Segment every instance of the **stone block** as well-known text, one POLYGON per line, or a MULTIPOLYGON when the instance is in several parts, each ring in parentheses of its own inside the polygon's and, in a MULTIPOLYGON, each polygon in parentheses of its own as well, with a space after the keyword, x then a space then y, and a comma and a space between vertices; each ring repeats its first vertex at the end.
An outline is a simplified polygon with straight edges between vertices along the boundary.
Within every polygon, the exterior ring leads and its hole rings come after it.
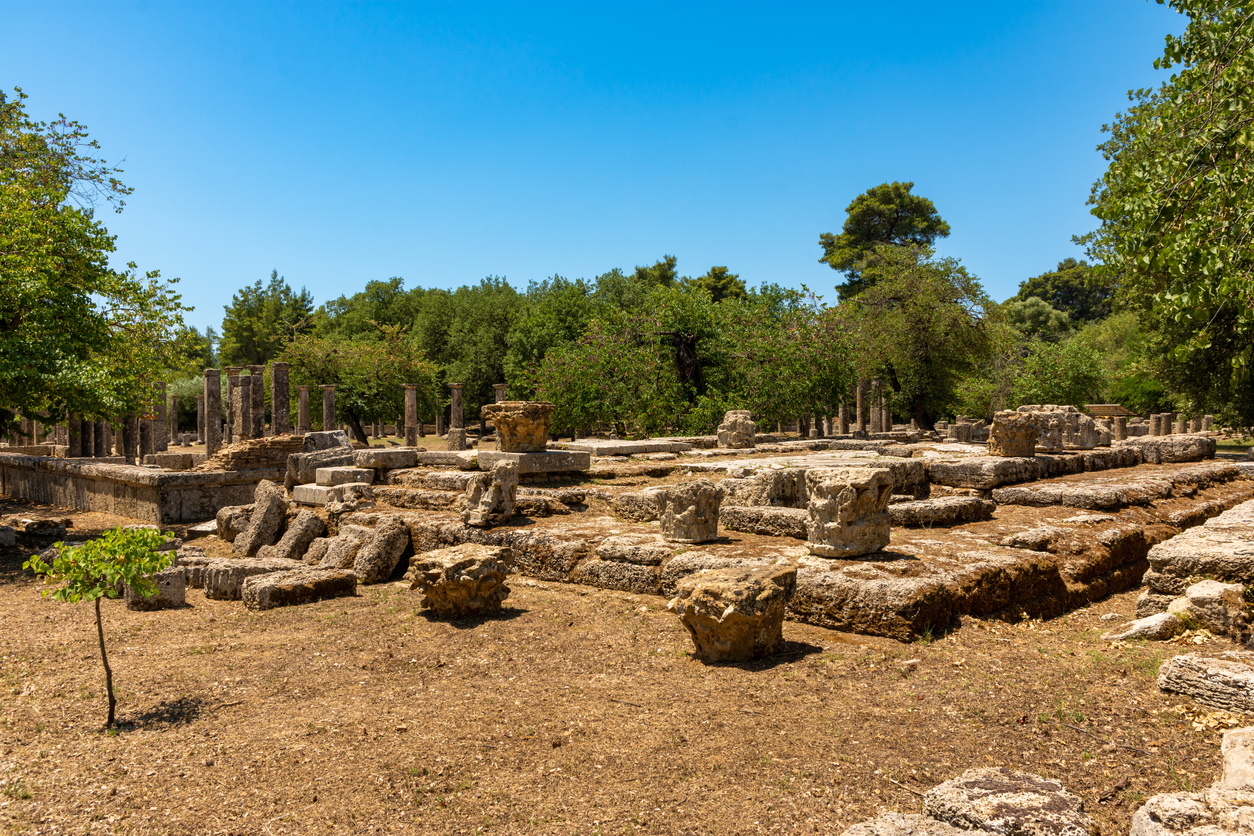
POLYGON ((637 491, 621 493, 614 498, 613 506, 616 515, 624 519, 635 522, 650 522, 658 519, 661 509, 661 501, 660 492, 665 489, 658 486, 637 491))
POLYGON ((16 529, 7 525, 0 525, 0 548, 13 548, 16 544, 16 529))
POLYGON ((354 596, 358 577, 351 570, 318 569, 305 566, 290 570, 246 577, 241 586, 241 597, 246 608, 257 611, 327 599, 354 596))
POLYGON ((316 566, 322 561, 326 554, 332 541, 332 538, 324 537, 318 537, 311 541, 302 559, 305 564, 311 566, 316 566))
POLYGON ((287 498, 285 490, 280 486, 268 480, 261 480, 254 493, 254 509, 250 515, 248 527, 234 539, 232 551, 234 555, 246 557, 255 555, 262 546, 273 544, 277 538, 279 529, 285 519, 287 508, 287 498))
POLYGON ((988 449, 989 455, 1003 457, 1035 457, 1038 434, 1037 424, 1032 414, 1015 411, 1003 410, 995 413, 990 430, 988 449))
POLYGON ((346 448, 352 451, 352 443, 347 434, 341 430, 333 430, 331 431, 312 432, 305 434, 303 441, 303 450, 305 453, 335 448, 346 448))
POLYGON ((948 441, 958 443, 971 443, 974 426, 967 422, 957 422, 948 426, 946 436, 948 441))
POLYGON ((595 549, 595 554, 599 559, 649 566, 657 566, 675 553, 674 547, 667 544, 657 535, 622 535, 605 538, 595 549))
POLYGON ((462 514, 463 523, 476 527, 489 527, 504 523, 513 515, 517 497, 518 469, 514 462, 503 461, 495 464, 490 473, 485 473, 468 483, 465 496, 466 507, 462 514))
POLYGON ((411 581, 411 588, 420 590, 424 595, 420 605, 434 610, 437 615, 447 618, 461 618, 476 617, 497 613, 510 591, 506 583, 509 572, 509 549, 473 544, 463 544, 458 546, 428 552, 414 557, 410 562, 408 577, 411 581))
POLYGON ((922 500, 895 503, 888 506, 891 525, 939 527, 949 526, 990 519, 997 505, 992 501, 976 497, 953 496, 922 500))
POLYGON ((218 559, 207 565, 204 570, 204 588, 206 598, 218 600, 240 600, 242 585, 245 579, 257 575, 287 571, 299 568, 305 568, 303 562, 271 558, 218 559))
POLYGON ((325 467, 348 466, 353 465, 354 451, 351 447, 336 446, 328 448, 301 453, 290 454, 287 458, 285 485, 289 490, 298 485, 315 483, 317 470, 325 467))
POLYGON ((409 448, 372 448, 365 450, 355 450, 353 456, 353 463, 358 468, 368 468, 378 470, 388 470, 415 467, 417 460, 418 454, 426 451, 421 448, 409 448))
POLYGON ((505 401, 481 406, 481 416, 494 424, 497 437, 497 450, 504 452, 521 453, 545 451, 548 440, 551 417, 555 407, 552 403, 516 401, 505 401))
POLYGON ((318 486, 329 487, 352 483, 364 483, 369 484, 373 482, 375 471, 371 469, 351 466, 318 467, 315 476, 315 481, 318 486))
POLYGON ((604 589, 610 589, 641 594, 657 594, 660 586, 660 567, 613 560, 592 559, 583 561, 574 571, 570 578, 572 582, 593 586, 604 589))
POLYGON ((1183 654, 1171 658, 1160 667, 1157 680, 1158 688, 1166 692, 1186 695, 1209 707, 1240 714, 1254 714, 1254 653, 1229 650, 1216 659, 1190 654, 1183 654))
POLYGON ((782 624, 786 606, 796 587, 796 569, 786 564, 760 567, 742 567, 704 571, 678 581, 676 595, 668 604, 668 609, 677 614, 694 643, 696 657, 708 662, 742 661, 769 655, 777 651, 782 644, 782 624))
POLYGON ((804 540, 808 537, 808 527, 809 513, 807 508, 800 508, 769 506, 731 506, 723 505, 720 509, 720 522, 724 529, 780 537, 789 537, 804 540))
POLYGON ((446 446, 448 451, 465 451, 467 448, 467 434, 465 428, 451 428, 446 435, 446 446))
POLYGON ((326 525, 314 511, 304 510, 289 524, 287 530, 275 546, 264 546, 258 553, 261 558, 272 557, 295 560, 302 560, 309 546, 314 540, 326 533, 326 525))
POLYGON ((1216 634, 1227 636, 1241 643, 1250 637, 1250 618, 1245 596, 1245 585, 1226 583, 1213 580, 1202 580, 1188 587, 1184 595, 1171 603, 1167 613, 1179 616, 1182 620, 1194 622, 1216 634))
POLYGON ((358 552, 367 539, 373 536, 373 530, 362 526, 348 525, 341 527, 336 537, 329 539, 323 556, 316 566, 321 569, 349 569, 353 567, 358 552))
POLYGON ((718 536, 718 522, 721 491, 713 482, 703 479, 664 488, 658 493, 659 511, 659 521, 664 539, 671 542, 686 543, 700 543, 715 540, 718 536))
POLYGON ((933 787, 924 794, 924 813, 932 818, 966 830, 1022 836, 1097 836, 1097 823, 1085 813, 1081 799, 1066 790, 1059 782, 1028 773, 1013 771, 1000 766, 969 769, 960 776, 933 787))
POLYGON ((891 473, 884 468, 814 468, 807 471, 806 479, 809 498, 809 517, 807 547, 811 553, 822 557, 847 559, 877 552, 889 543, 890 516, 887 509, 893 486, 891 473))
POLYGON ((153 574, 152 579, 157 587, 156 595, 146 598, 140 596, 131 586, 127 585, 124 592, 126 605, 129 610, 145 611, 152 610, 180 608, 186 605, 186 594, 187 580, 185 572, 179 568, 170 568, 153 574))
POLYGON ((1103 640, 1110 641, 1148 640, 1161 641, 1167 640, 1185 631, 1185 625, 1177 615, 1164 612, 1135 620, 1102 636, 1103 640))
POLYGON ((970 832, 919 814, 904 814, 892 812, 883 812, 872 819, 850 826, 840 836, 971 836, 970 832))
POLYGON ((473 451, 464 451, 448 450, 446 451, 429 451, 418 454, 418 461, 420 465, 431 467, 455 467, 461 470, 479 470, 478 458, 480 454, 473 451))
POLYGON ((501 462, 511 462, 516 465, 519 474, 538 473, 554 473, 587 471, 591 465, 591 454, 580 451, 554 451, 521 453, 515 452, 481 451, 478 455, 478 466, 484 470, 490 470, 501 462))
POLYGON ((718 448, 742 449, 755 447, 755 438, 757 431, 756 423, 752 419, 752 413, 747 410, 731 410, 726 413, 722 423, 717 428, 718 448))
POLYGON ((359 548, 354 560, 353 569, 362 584, 380 583, 388 579, 410 545, 409 529, 402 519, 395 515, 388 515, 380 521, 372 534, 359 548))
POLYGON ((313 506, 323 506, 329 501, 335 498, 336 489, 312 484, 302 484, 294 487, 292 491, 292 500, 299 504, 313 506))

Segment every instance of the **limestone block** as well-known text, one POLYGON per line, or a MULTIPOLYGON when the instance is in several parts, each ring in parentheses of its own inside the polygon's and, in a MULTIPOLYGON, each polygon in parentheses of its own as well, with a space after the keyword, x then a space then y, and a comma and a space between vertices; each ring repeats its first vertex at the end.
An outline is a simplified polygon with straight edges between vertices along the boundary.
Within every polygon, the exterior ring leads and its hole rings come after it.
POLYGON ((483 418, 493 423, 497 437, 497 450, 504 452, 542 452, 546 450, 549 435, 551 418, 555 407, 552 403, 516 401, 506 401, 483 406, 480 411, 483 418))
POLYGON ((335 498, 336 488, 307 484, 293 486, 292 493, 292 499, 295 503, 303 505, 322 506, 335 498))
POLYGON ((410 543, 409 529, 399 516, 389 515, 381 520, 370 538, 365 541, 357 552, 353 565, 353 569, 362 584, 371 584, 385 581, 393 572, 410 543))
POLYGON ((193 588, 203 588, 205 584, 205 573, 210 566, 219 562, 227 562, 220 558, 211 558, 201 553, 188 555, 180 554, 176 567, 183 573, 186 580, 186 587, 193 588))
POLYGON ((1057 782, 1033 774, 1009 770, 1003 767, 984 767, 968 770, 960 776, 933 787, 924 794, 924 813, 932 818, 963 829, 1019 836, 1096 836, 1097 823, 1083 811, 1083 802, 1057 782))
POLYGON ((0 548, 13 548, 16 544, 16 529, 7 525, 0 525, 0 548))
POLYGON ((455 467, 465 471, 479 470, 478 459, 478 454, 474 451, 455 450, 451 448, 446 451, 431 451, 420 453, 418 457, 420 465, 435 467, 455 467))
POLYGON ((514 452, 484 451, 477 454, 478 466, 484 470, 491 470, 496 464, 508 461, 516 464, 519 474, 532 473, 557 473, 587 471, 591 465, 591 454, 580 451, 551 451, 518 453, 514 452))
POLYGON ((307 453, 321 450, 332 449, 338 447, 352 449, 352 443, 347 434, 341 430, 309 432, 303 438, 303 451, 307 453))
POLYGON ((241 597, 246 608, 253 610, 268 610, 276 607, 295 605, 311 601, 352 596, 356 592, 357 578, 354 572, 347 570, 328 570, 305 567, 292 570, 248 577, 242 582, 241 597))
POLYGON ((1243 792, 1254 792, 1254 727, 1246 727, 1225 731, 1221 745, 1221 752, 1223 764, 1221 778, 1214 786, 1219 789, 1243 792))
POLYGON ((302 559, 305 564, 312 566, 317 566, 325 556, 332 541, 332 538, 324 537, 318 537, 311 541, 302 559))
POLYGON ((302 559, 313 540, 322 536, 326 531, 325 522, 313 511, 305 510, 300 512, 276 545, 264 547, 257 553, 261 557, 274 557, 297 560, 302 559))
POLYGON ((466 492, 466 508, 462 514, 462 519, 466 524, 478 527, 488 527, 506 522, 513 514, 517 495, 518 477, 518 466, 512 462, 500 462, 495 465, 490 473, 483 473, 469 483, 466 492))
POLYGON ((660 493, 665 489, 660 487, 653 487, 634 492, 620 493, 614 500, 613 505, 615 513, 624 519, 635 522, 650 522, 658 519, 661 511, 661 500, 660 493))
POLYGON ((948 426, 947 431, 947 440, 952 442, 961 443, 969 443, 972 441, 973 425, 967 422, 957 422, 948 426))
POLYGON ((808 499, 804 468, 771 468, 758 471, 748 479, 727 479, 720 483, 724 493, 722 506, 779 506, 795 508, 806 508, 808 499))
POLYGON ((1036 421, 1032 414, 1015 411, 1004 410, 995 413, 991 427, 988 445, 989 455, 1003 457, 1034 457, 1039 433, 1036 421))
POLYGON ((570 581, 600 588, 630 592, 638 594, 658 594, 660 584, 660 569, 656 566, 644 565, 613 560, 593 559, 581 562, 571 575, 570 581))
POLYGON ((892 503, 888 507, 891 524, 901 526, 949 526, 990 519, 997 505, 992 501, 976 497, 953 496, 930 499, 892 503))
POLYGON ((720 521, 724 529, 780 537, 790 537, 803 540, 807 538, 809 513, 807 508, 800 508, 769 506, 728 506, 724 504, 720 509, 720 521))
POLYGON ((409 575, 412 589, 419 589, 424 595, 421 605, 435 611, 439 616, 449 618, 469 618, 497 613, 510 591, 506 583, 509 572, 508 549, 474 544, 464 544, 417 555, 410 562, 409 575))
POLYGON ((156 573, 151 577, 157 586, 156 594, 147 598, 141 597, 131 586, 127 585, 124 592, 126 605, 129 610, 141 611, 178 608, 186 605, 185 599, 187 583, 186 573, 180 568, 174 567, 156 573))
POLYGON ((671 542, 686 543, 701 543, 717 539, 719 507, 721 493, 716 485, 708 480, 703 479, 664 488, 658 493, 659 511, 659 521, 664 539, 671 542))
POLYGON ((1245 587, 1240 584, 1223 583, 1215 580, 1203 580, 1188 587, 1183 595, 1169 605, 1167 612, 1178 616, 1183 620, 1192 620, 1214 633, 1228 636, 1240 642, 1248 639, 1250 631, 1250 619, 1244 595, 1245 587))
POLYGON ((296 453, 288 455, 285 485, 289 490, 298 485, 315 483, 318 468, 353 465, 354 453, 352 447, 335 446, 329 448, 300 453, 296 453))
POLYGON ((352 483, 364 483, 369 484, 373 482, 375 471, 371 469, 352 466, 334 466, 332 467, 321 467, 316 470, 315 481, 318 486, 329 487, 352 483))
POLYGON ((465 428, 453 428, 448 431, 446 438, 447 443, 446 446, 448 451, 465 451, 467 448, 467 436, 465 428))
POLYGON ((697 657, 708 662, 746 660, 772 654, 782 646, 782 625, 785 609, 796 588, 796 570, 792 566, 775 565, 762 567, 742 567, 705 571, 678 581, 676 595, 668 604, 668 609, 677 614, 693 640, 697 657))
POLYGON ((1157 682, 1160 690, 1172 693, 1184 694, 1207 706, 1236 713, 1254 714, 1254 654, 1236 651, 1229 651, 1216 658, 1203 657, 1193 654, 1185 654, 1174 657, 1160 667, 1157 682))
POLYGON ((809 504, 809 519, 807 547, 812 554, 830 558, 850 558, 877 552, 889 543, 890 516, 887 509, 892 490, 892 476, 888 470, 879 468, 811 468, 806 475, 809 504))
POLYGON ((1148 464, 1157 464, 1199 461, 1214 458, 1216 447, 1216 439, 1204 436, 1184 435, 1139 438, 1127 443, 1135 444, 1142 462, 1148 464))
POLYGON ((254 491, 254 509, 249 519, 248 527, 234 539, 232 551, 234 555, 246 557, 255 555, 262 546, 273 544, 277 538, 279 529, 285 518, 287 507, 287 495, 282 487, 268 480, 262 480, 254 491))
POLYGON ((932 818, 917 814, 904 814, 892 812, 880 813, 875 818, 850 826, 840 836, 970 836, 969 832, 932 818))
POLYGON ((323 557, 317 565, 318 569, 349 569, 354 565, 357 554, 361 546, 372 534, 374 530, 361 526, 348 525, 341 527, 337 536, 329 540, 323 557))
POLYGON ((240 600, 243 581, 247 578, 257 575, 293 570, 305 566, 298 561, 270 558, 219 559, 207 565, 204 571, 204 586, 206 598, 218 600, 240 600))
POLYGON ((651 566, 659 565, 674 554, 675 549, 663 541, 661 537, 654 535, 623 535, 608 537, 596 546, 595 553, 598 559, 651 566))
POLYGON ((672 596, 676 593, 679 583, 684 579, 707 570, 771 566, 777 564, 774 557, 726 558, 698 550, 694 550, 676 555, 662 566, 659 590, 661 594, 672 596))
POLYGON ((1165 641, 1185 631, 1184 622, 1175 614, 1163 612, 1135 620, 1114 631, 1106 633, 1102 638, 1107 641, 1143 639, 1157 641, 1165 641))
POLYGON ((415 467, 419 453, 426 452, 424 448, 401 447, 403 448, 372 448, 365 450, 354 450, 353 464, 359 468, 369 468, 377 470, 388 470, 415 467))
POLYGON ((731 410, 726 413, 722 423, 717 427, 717 446, 721 448, 742 449, 754 447, 757 430, 756 424, 752 419, 752 413, 747 410, 731 410))

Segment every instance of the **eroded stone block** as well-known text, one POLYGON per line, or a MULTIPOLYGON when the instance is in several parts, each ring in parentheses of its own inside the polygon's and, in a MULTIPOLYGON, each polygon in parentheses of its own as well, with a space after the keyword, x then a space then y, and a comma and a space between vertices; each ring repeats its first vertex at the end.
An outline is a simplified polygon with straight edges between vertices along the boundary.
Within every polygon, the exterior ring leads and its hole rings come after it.
POLYGON ((235 556, 247 557, 255 555, 262 546, 274 544, 287 511, 287 498, 285 490, 280 486, 268 480, 261 480, 254 492, 254 505, 247 528, 235 538, 232 551, 235 556))
POLYGON ((713 482, 703 479, 663 488, 658 494, 659 512, 658 518, 664 539, 671 542, 688 543, 701 543, 717 539, 719 507, 721 492, 713 482))
POLYGON ((990 455, 1004 457, 1034 457, 1039 433, 1036 421, 1032 414, 1015 411, 1003 410, 995 413, 990 430, 988 449, 990 455))
POLYGON ((496 430, 498 450, 504 452, 542 452, 546 450, 552 414, 555 408, 554 404, 543 402, 505 401, 481 406, 481 415, 488 421, 492 422, 496 430))
POLYGON ((752 413, 747 410, 731 410, 726 413, 723 421, 717 429, 717 445, 721 448, 741 449, 754 447, 757 430, 756 424, 752 419, 752 413))
POLYGON ((420 590, 424 595, 422 606, 429 607, 442 617, 451 618, 475 617, 497 613, 510 591, 506 583, 509 572, 508 549, 472 544, 464 544, 417 555, 411 560, 408 577, 411 581, 411 588, 420 590))
POLYGON ((830 558, 849 558, 878 552, 889 543, 890 516, 887 510, 892 491, 892 476, 888 470, 877 468, 814 468, 807 471, 806 479, 809 498, 809 518, 807 547, 812 554, 830 558))
POLYGON ((277 607, 295 605, 311 601, 351 596, 355 594, 357 577, 354 572, 347 570, 334 570, 303 567, 297 569, 249 577, 244 580, 241 587, 241 597, 245 606, 251 610, 266 610, 277 607))
POLYGON ((512 462, 498 462, 489 473, 484 473, 469 482, 466 491, 466 508, 461 515, 464 523, 477 527, 488 527, 506 522, 513 514, 517 495, 518 477, 518 466, 512 462))
POLYGON ((782 645, 782 625, 785 609, 796 588, 796 570, 787 564, 761 567, 738 567, 700 572, 678 582, 676 595, 668 604, 668 609, 676 613, 693 640, 697 657, 706 661, 742 661, 772 654, 782 645))

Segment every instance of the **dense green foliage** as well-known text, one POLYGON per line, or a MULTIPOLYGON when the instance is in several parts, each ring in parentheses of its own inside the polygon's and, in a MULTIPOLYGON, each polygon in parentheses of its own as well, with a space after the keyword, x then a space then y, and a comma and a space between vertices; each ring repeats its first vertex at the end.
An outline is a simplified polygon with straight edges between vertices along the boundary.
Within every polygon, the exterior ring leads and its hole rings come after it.
POLYGON ((107 726, 116 725, 116 702, 107 655, 101 618, 100 598, 120 598, 122 586, 129 586, 145 599, 156 594, 158 588, 151 575, 170 567, 174 552, 157 550, 167 540, 160 531, 150 528, 123 529, 119 527, 105 532, 100 538, 90 540, 78 546, 70 546, 63 542, 55 544, 55 556, 50 565, 38 556, 31 556, 22 566, 44 576, 59 587, 42 591, 42 595, 67 603, 90 602, 94 604, 98 638, 102 661, 105 670, 108 701, 107 726))
POLYGON ((1086 261, 1067 258, 1058 264, 1057 269, 1023 281, 1014 299, 1024 301, 1036 298, 1045 301, 1054 309, 1061 312, 1074 322, 1081 323, 1098 321, 1109 316, 1112 309, 1113 289, 1101 283, 1101 278, 1086 261))
POLYGON ((1067 314, 1054 308, 1050 303, 1039 297, 1029 297, 1025 299, 1012 298, 1001 305, 1001 313, 1005 320, 1025 337, 1057 342, 1073 334, 1075 330, 1073 322, 1067 314))
POLYGON ((1096 402, 1102 391, 1104 381, 1097 353, 1077 341, 1072 340, 1060 343, 1033 341, 1014 376, 1013 393, 1017 404, 1045 404, 1072 405, 1083 409, 1086 404, 1096 402))
POLYGON ((818 241, 825 254, 818 260, 847 275, 847 281, 837 287, 841 299, 852 298, 868 286, 869 280, 863 276, 861 266, 879 245, 930 247, 938 237, 947 237, 951 230, 929 199, 912 194, 913 182, 892 182, 875 186, 856 198, 846 209, 847 217, 841 234, 823 233, 818 241))
POLYGON ((120 170, 93 156, 98 146, 82 125, 63 116, 51 124, 34 121, 25 112, 25 95, 18 89, 11 99, 0 93, 0 433, 11 430, 17 418, 73 412, 104 419, 147 408, 151 382, 173 362, 171 349, 184 309, 176 292, 154 271, 140 275, 133 263, 120 271, 108 267, 116 243, 94 211, 102 203, 120 211, 130 190, 117 179, 120 170))
POLYGON ((1216 0, 1171 0, 1170 5, 1190 19, 1183 35, 1167 37, 1165 51, 1154 66, 1175 71, 1158 89, 1130 92, 1131 106, 1106 127, 1110 138, 1098 147, 1110 164, 1089 199, 1101 228, 1082 239, 1110 282, 1117 281, 1119 302, 1139 313, 1156 374, 1189 401, 1190 411, 1214 411, 1224 420, 1246 426, 1254 424, 1254 245, 1254 168, 1251 164, 1254 117, 1254 4, 1216 0))
POLYGON ((226 306, 219 353, 223 364, 229 366, 263 365, 276 358, 288 340, 311 329, 314 310, 313 297, 303 287, 299 293, 293 291, 275 269, 266 285, 259 279, 254 285, 245 287, 234 294, 230 305, 226 306))

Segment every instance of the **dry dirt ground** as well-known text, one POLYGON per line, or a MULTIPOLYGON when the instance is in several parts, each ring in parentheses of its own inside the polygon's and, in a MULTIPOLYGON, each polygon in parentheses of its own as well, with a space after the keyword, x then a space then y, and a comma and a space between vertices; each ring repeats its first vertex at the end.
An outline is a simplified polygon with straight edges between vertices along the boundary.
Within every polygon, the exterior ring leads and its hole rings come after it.
MULTIPOLYGON (((1083 798, 1105 835, 1127 833, 1132 812, 1153 793, 1204 787, 1216 777, 1222 728, 1240 721, 1157 691, 1153 677, 1164 658, 1188 650, 1223 650, 1225 642, 1194 635, 1170 644, 1111 644, 1100 639, 1106 613, 1132 614, 1135 590, 1054 620, 1012 623, 965 620, 959 630, 911 646, 788 622, 784 653, 754 664, 709 666, 690 657, 690 640, 660 598, 516 578, 505 614, 488 620, 448 623, 428 618, 404 585, 363 588, 357 597, 259 613, 189 590, 187 609, 133 614, 117 601, 105 602, 104 621, 123 726, 104 732, 103 680, 91 608, 40 599, 40 585, 19 567, 28 549, 0 552, 0 833, 250 834, 395 833, 432 834, 837 833, 881 810, 915 811, 920 792, 973 766, 1001 765, 1052 777, 1083 798)), ((126 520, 0 500, 0 514, 72 518, 79 537, 126 520)))

